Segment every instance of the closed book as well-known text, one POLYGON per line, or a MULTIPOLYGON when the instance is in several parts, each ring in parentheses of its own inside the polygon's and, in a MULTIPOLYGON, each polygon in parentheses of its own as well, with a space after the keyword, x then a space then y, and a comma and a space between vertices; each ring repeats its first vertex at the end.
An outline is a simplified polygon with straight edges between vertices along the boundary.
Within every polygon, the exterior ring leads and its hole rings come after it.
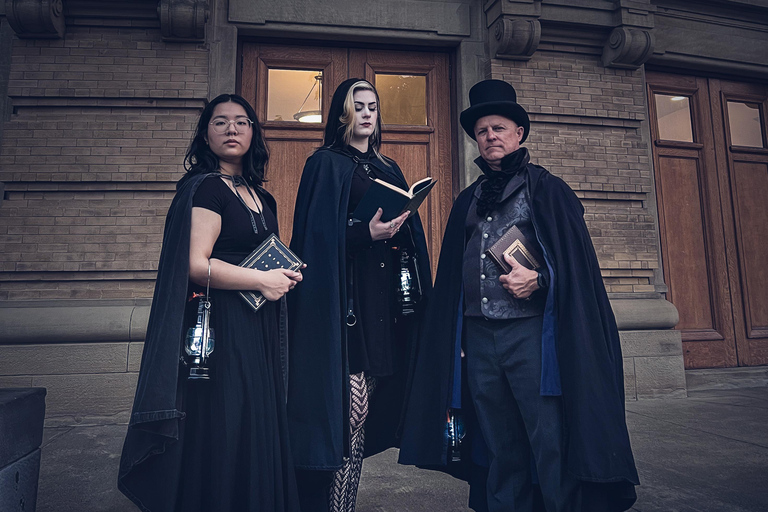
POLYGON ((532 270, 537 270, 542 267, 544 261, 537 247, 529 242, 520 230, 516 226, 512 226, 498 241, 485 251, 486 256, 492 259, 502 270, 506 274, 512 270, 510 266, 506 261, 504 257, 505 254, 509 255, 526 268, 532 270))
POLYGON ((352 215, 353 218, 365 222, 369 222, 377 212, 378 208, 382 208, 383 212, 381 218, 381 222, 387 222, 397 217, 406 211, 410 211, 413 216, 438 180, 428 177, 414 183, 409 190, 403 190, 396 186, 379 179, 375 179, 360 201, 352 215))
MULTIPOLYGON (((264 271, 281 268, 295 271, 301 268, 303 263, 274 233, 239 264, 239 266, 264 271)), ((257 311, 267 300, 259 291, 239 291, 240 295, 253 310, 257 311)))

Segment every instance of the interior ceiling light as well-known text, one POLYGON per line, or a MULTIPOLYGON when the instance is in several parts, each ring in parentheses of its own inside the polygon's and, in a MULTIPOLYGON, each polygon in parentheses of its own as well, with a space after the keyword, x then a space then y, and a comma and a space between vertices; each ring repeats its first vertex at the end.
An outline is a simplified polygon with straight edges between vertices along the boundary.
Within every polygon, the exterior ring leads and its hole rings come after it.
POLYGON ((293 116, 294 119, 300 122, 309 123, 322 123, 322 114, 321 110, 313 110, 301 111, 310 96, 314 90, 322 80, 322 74, 318 74, 314 77, 315 80, 307 95, 298 110, 293 116))

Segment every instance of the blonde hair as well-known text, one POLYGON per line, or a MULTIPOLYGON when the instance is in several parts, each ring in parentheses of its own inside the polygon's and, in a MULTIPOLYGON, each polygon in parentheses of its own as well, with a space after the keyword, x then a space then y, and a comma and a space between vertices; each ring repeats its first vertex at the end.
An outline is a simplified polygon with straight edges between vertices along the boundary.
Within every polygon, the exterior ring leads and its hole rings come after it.
POLYGON ((343 106, 343 113, 338 119, 345 127, 343 138, 345 144, 349 145, 352 139, 354 128, 355 107, 354 104, 354 93, 361 90, 369 90, 373 92, 376 97, 377 109, 377 120, 374 126, 374 130, 369 139, 369 146, 377 157, 381 160, 386 163, 379 151, 381 143, 381 122, 380 104, 378 94, 376 90, 369 82, 361 80, 353 84, 349 89, 345 98, 343 106))

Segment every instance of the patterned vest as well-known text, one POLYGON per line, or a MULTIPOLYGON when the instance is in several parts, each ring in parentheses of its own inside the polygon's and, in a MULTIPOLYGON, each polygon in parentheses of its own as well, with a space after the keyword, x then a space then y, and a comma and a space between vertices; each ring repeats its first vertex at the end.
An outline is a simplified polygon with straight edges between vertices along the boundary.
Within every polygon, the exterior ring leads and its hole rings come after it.
POLYGON ((492 246, 511 226, 516 225, 530 243, 538 244, 531 218, 530 204, 523 172, 510 179, 503 192, 497 207, 484 218, 480 218, 476 212, 476 204, 481 192, 482 183, 476 188, 465 224, 468 241, 463 260, 464 312, 465 316, 483 317, 499 320, 537 316, 543 314, 546 298, 545 290, 536 290, 529 299, 516 299, 500 284, 501 269, 484 255, 485 250, 492 246))

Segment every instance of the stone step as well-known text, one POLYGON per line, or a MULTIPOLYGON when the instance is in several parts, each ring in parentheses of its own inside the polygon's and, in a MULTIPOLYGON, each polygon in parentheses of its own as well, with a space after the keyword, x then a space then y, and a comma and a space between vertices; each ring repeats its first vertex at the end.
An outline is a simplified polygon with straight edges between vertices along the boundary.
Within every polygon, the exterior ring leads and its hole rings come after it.
POLYGON ((685 374, 687 387, 688 391, 698 391, 724 389, 732 389, 762 387, 768 387, 768 366, 754 367, 724 368, 686 370, 685 374))

